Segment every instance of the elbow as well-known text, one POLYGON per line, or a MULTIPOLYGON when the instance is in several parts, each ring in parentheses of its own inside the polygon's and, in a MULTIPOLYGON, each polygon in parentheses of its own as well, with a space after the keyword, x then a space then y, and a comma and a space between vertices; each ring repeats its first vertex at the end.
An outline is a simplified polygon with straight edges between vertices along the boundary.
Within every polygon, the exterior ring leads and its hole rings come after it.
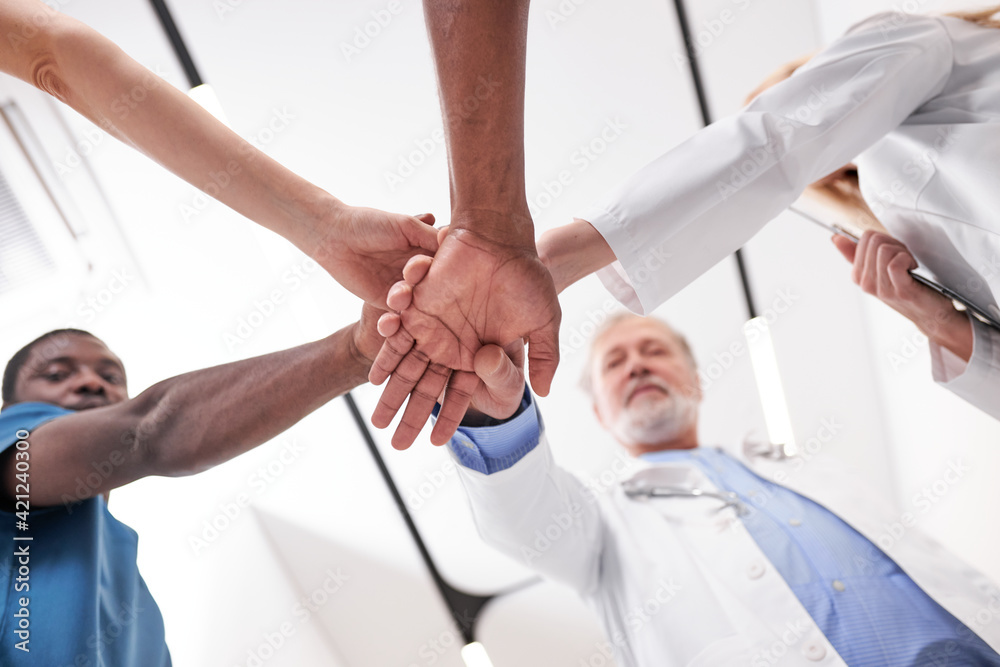
POLYGON ((129 447, 133 456, 142 462, 142 467, 147 475, 175 477, 186 476, 201 472, 203 468, 196 465, 196 457, 192 454, 200 446, 183 427, 183 415, 163 382, 150 388, 135 398, 135 416, 130 427, 122 435, 122 443, 129 447))
POLYGON ((75 21, 54 11, 48 21, 38 29, 38 33, 31 41, 32 48, 27 51, 26 70, 24 78, 35 87, 72 106, 73 91, 67 79, 65 64, 82 41, 86 47, 88 29, 75 21))

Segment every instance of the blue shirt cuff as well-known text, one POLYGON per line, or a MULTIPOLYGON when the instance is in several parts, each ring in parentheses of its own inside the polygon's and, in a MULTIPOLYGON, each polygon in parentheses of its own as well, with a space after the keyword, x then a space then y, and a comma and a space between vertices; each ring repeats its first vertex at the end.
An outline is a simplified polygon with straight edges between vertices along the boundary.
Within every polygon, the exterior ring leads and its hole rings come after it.
POLYGON ((525 387, 525 392, 518 414, 500 425, 477 427, 459 427, 455 435, 449 442, 449 446, 461 465, 484 474, 490 474, 510 468, 536 447, 540 439, 541 422, 529 390, 525 387))

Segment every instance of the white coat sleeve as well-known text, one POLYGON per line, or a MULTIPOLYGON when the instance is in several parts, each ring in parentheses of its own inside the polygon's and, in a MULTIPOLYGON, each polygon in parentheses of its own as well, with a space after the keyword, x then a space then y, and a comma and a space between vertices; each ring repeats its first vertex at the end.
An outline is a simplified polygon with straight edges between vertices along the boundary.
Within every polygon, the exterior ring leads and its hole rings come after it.
POLYGON ((807 185, 850 162, 943 89, 952 68, 951 40, 938 18, 896 13, 877 15, 859 24, 790 77, 760 95, 740 113, 713 123, 639 171, 603 201, 577 216, 591 223, 607 241, 619 260, 597 274, 612 294, 633 311, 646 314, 745 243, 803 192, 807 185))
POLYGON ((577 478, 554 463, 544 432, 538 445, 511 467, 488 475, 458 464, 458 474, 467 492, 478 531, 485 542, 519 562, 556 581, 569 585, 582 595, 592 594, 599 584, 601 558, 606 538, 606 526, 594 494, 577 478))
POLYGON ((939 384, 996 419, 1000 419, 1000 331, 986 325, 970 316, 973 324, 973 334, 974 338, 972 355, 967 363, 949 350, 931 342, 930 347, 933 379, 939 384))

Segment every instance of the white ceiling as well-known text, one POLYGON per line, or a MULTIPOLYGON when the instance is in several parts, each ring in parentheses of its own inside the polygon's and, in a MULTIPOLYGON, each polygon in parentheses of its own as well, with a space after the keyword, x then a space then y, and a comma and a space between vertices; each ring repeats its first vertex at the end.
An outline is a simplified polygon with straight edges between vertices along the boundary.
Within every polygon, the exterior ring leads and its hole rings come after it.
MULTIPOLYGON (((140 533, 140 567, 163 611, 176 664, 242 666, 267 634, 289 621, 296 632, 266 665, 459 665, 455 631, 343 402, 337 400, 268 445, 192 479, 146 479, 114 493, 111 510, 140 533), (349 575, 342 589, 305 621, 294 605, 320 587, 329 568, 349 575), (243 492, 252 501, 206 549, 190 545, 243 492), (292 438, 307 450, 266 483, 261 475, 292 438)), ((41 331, 75 322, 104 337, 126 362, 133 394, 169 375, 288 347, 325 335, 356 318, 358 301, 318 271, 299 283, 288 276, 304 259, 286 243, 213 202, 186 219, 181 205, 197 206, 197 191, 21 84, 4 77, 0 90, 25 108, 54 163, 69 164, 72 151, 88 155, 61 178, 87 225, 79 263, 93 265, 89 273, 64 278, 46 297, 3 309, 0 348, 3 358, 41 331), (259 300, 277 289, 288 298, 244 343, 228 343, 259 300), (87 306, 122 268, 135 278, 97 312, 87 306)), ((214 86, 234 131, 257 140, 271 156, 350 203, 414 213, 431 210, 445 223, 448 207, 444 149, 439 143, 400 185, 385 179, 440 129, 434 74, 418 0, 400 0, 400 10, 360 53, 347 58, 343 48, 389 1, 169 0, 203 78, 214 86), (290 119, 278 133, 263 132, 277 116, 290 119)), ((793 304, 771 324, 797 441, 804 444, 831 417, 844 427, 827 448, 861 470, 855 483, 907 509, 915 492, 945 472, 949 458, 961 457, 977 471, 920 518, 922 525, 999 580, 1000 537, 980 533, 968 518, 1000 498, 986 471, 1000 467, 999 426, 931 383, 925 344, 899 367, 887 355, 906 348, 916 329, 857 291, 825 234, 786 213, 757 236, 746 249, 751 280, 760 310, 789 293, 793 304)), ((526 112, 527 182, 538 231, 567 222, 594 197, 696 130, 700 123, 671 4, 657 0, 537 0, 532 4, 526 112), (626 127, 601 155, 583 168, 577 149, 597 137, 609 119, 626 127), (563 169, 571 172, 572 182, 552 201, 540 196, 563 169)), ((687 10, 696 34, 707 30, 700 58, 713 115, 735 112, 757 81, 782 62, 814 49, 887 1, 698 0, 687 10), (717 34, 710 34, 723 10, 736 18, 717 34)), ((702 441, 737 448, 748 432, 765 433, 748 359, 725 360, 746 316, 734 264, 727 259, 659 310, 690 337, 703 371, 720 371, 702 407, 702 441)), ((386 433, 376 432, 379 446, 443 575, 459 588, 488 594, 526 580, 531 574, 479 544, 448 457, 425 439, 404 453, 391 450, 386 433)), ((548 584, 533 586, 488 608, 479 631, 499 666, 576 664, 592 655, 600 636, 593 620, 571 594, 548 584)), ((621 453, 599 428, 576 385, 591 324, 614 308, 597 280, 590 277, 563 296, 563 360, 551 397, 540 401, 558 461, 598 483, 621 453)), ((87 22, 179 88, 184 78, 148 4, 118 0, 71 0, 62 9, 87 22)), ((355 392, 363 411, 370 412, 378 394, 368 386, 355 392)), ((920 9, 933 12, 942 5, 928 1, 920 9)))

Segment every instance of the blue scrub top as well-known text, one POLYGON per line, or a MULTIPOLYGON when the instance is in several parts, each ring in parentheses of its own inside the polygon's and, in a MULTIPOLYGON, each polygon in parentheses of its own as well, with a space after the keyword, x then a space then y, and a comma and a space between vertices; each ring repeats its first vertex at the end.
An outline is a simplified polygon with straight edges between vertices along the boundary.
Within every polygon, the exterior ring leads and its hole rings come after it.
MULTIPOLYGON (((136 566, 138 534, 111 515, 102 496, 76 503, 45 508, 30 507, 27 517, 0 509, 0 664, 5 666, 86 667, 168 667, 172 664, 165 641, 163 619, 136 566), (18 523, 26 517, 27 530, 20 529, 18 523)), ((17 444, 19 431, 31 431, 49 421, 73 412, 46 403, 22 403, 0 412, 0 453, 17 444)), ((27 448, 30 462, 31 436, 27 448)))

